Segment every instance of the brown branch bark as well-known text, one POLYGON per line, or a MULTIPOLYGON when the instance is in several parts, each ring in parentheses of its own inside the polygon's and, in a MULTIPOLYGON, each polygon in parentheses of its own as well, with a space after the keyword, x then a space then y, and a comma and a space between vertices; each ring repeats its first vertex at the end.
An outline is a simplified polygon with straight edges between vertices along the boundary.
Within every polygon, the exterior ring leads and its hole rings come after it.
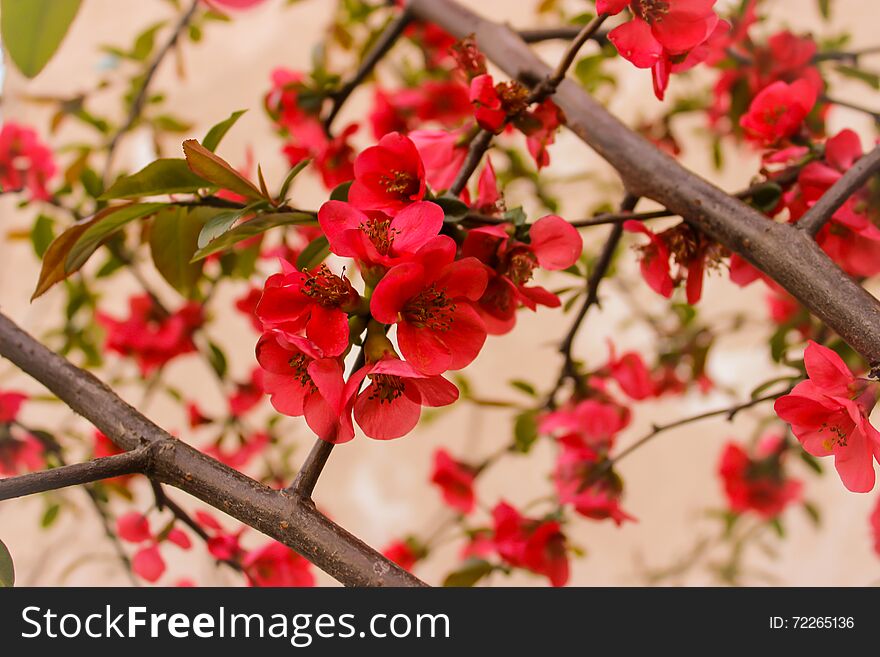
POLYGON ((0 354, 44 385, 75 411, 90 421, 122 449, 131 450, 148 445, 152 452, 152 460, 146 473, 152 478, 180 489, 292 548, 343 584, 350 586, 424 586, 423 582, 390 561, 317 511, 314 506, 284 492, 274 490, 215 460, 170 435, 137 411, 91 374, 76 367, 35 340, 0 312, 0 354))
MULTIPOLYGON (((617 170, 630 193, 655 200, 751 263, 781 285, 814 314, 833 329, 872 365, 880 365, 880 303, 832 262, 806 233, 790 225, 776 223, 685 168, 621 123, 575 82, 564 79, 553 98, 566 114, 568 127, 617 170)), ((415 17, 433 22, 458 37, 474 34, 481 50, 506 73, 529 84, 538 85, 552 70, 533 53, 519 36, 509 28, 481 17, 452 0, 411 0, 415 17)))
POLYGON ((61 466, 53 469, 0 479, 0 501, 92 482, 119 476, 144 472, 150 462, 150 451, 144 447, 127 452, 82 463, 61 466))
POLYGON ((814 238, 821 229, 832 217, 835 212, 875 174, 880 170, 880 145, 854 163, 852 167, 826 191, 820 199, 797 221, 796 226, 814 238))

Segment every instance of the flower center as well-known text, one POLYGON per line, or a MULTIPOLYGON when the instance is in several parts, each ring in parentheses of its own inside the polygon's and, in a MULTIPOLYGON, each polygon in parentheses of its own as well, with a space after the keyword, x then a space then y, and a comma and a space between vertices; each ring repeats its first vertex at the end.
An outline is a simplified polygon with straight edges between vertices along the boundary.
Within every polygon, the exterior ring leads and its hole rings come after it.
POLYGON ((634 0, 631 7, 634 14, 646 22, 650 23, 661 22, 670 9, 670 0, 634 0))
POLYGON ((390 228, 391 219, 387 217, 382 218, 376 217, 372 217, 361 224, 360 229, 369 239, 381 255, 388 255, 392 247, 395 236, 401 231, 390 228))
POLYGON ((372 385, 368 399, 374 400, 378 400, 380 404, 387 403, 391 403, 401 396, 404 391, 404 382, 402 378, 396 375, 380 374, 371 375, 372 385))
POLYGON ((309 388, 313 391, 317 389, 309 374, 307 369, 311 359, 304 354, 300 353, 292 357, 287 361, 293 372, 292 376, 298 380, 302 386, 309 388))
POLYGON ((402 313, 404 320, 419 328, 427 327, 433 330, 446 331, 452 326, 455 305, 446 295, 445 290, 439 290, 432 284, 410 300, 403 309, 402 313))
POLYGON ((516 253, 510 258, 507 269, 507 275, 515 285, 522 285, 531 280, 534 270, 537 266, 537 260, 533 253, 529 251, 521 251, 516 253))
POLYGON ((380 183, 388 194, 395 196, 401 199, 408 199, 418 194, 420 185, 418 177, 407 171, 399 170, 392 170, 391 172, 380 177, 380 183))
POLYGON ((333 308, 339 307, 351 298, 352 290, 347 280, 332 273, 326 265, 322 265, 312 272, 306 271, 302 272, 308 277, 302 286, 302 293, 324 307, 333 308))
POLYGON ((498 95, 501 101, 502 108, 509 117, 515 117, 527 109, 528 103, 529 90, 523 85, 514 79, 510 81, 498 83, 495 88, 498 95))

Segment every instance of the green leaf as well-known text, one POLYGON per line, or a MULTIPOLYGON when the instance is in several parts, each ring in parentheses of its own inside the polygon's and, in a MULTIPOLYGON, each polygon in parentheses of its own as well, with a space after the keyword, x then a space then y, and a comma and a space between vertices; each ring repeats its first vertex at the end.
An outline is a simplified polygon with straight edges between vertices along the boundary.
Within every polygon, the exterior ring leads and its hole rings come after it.
POLYGON ((320 236, 309 243, 298 256, 296 264, 297 268, 302 271, 310 269, 319 265, 327 258, 330 252, 328 240, 326 236, 320 236))
POLYGON ((30 234, 30 238, 37 257, 42 258, 54 238, 54 228, 53 230, 54 221, 51 217, 42 214, 38 216, 33 225, 30 234))
POLYGON ((239 242, 263 233, 272 228, 289 225, 295 225, 314 222, 314 217, 305 213, 267 213, 245 222, 221 235, 195 252, 191 261, 195 262, 215 253, 228 250, 239 242))
POLYGON ((880 76, 876 73, 855 67, 844 65, 838 65, 835 70, 844 76, 864 83, 869 86, 874 90, 880 90, 880 76))
POLYGON ((183 148, 188 165, 193 172, 220 187, 254 200, 259 199, 269 200, 246 178, 233 168, 230 164, 207 149, 195 140, 190 139, 183 142, 183 148))
POLYGON ((511 386, 530 396, 537 396, 537 392, 533 385, 525 381, 521 380, 513 380, 509 382, 511 386))
POLYGON ((823 468, 821 464, 816 457, 803 450, 800 450, 799 454, 804 463, 811 469, 816 473, 820 475, 823 474, 823 468))
POLYGON ((434 202, 442 208, 444 213, 444 221, 447 223, 458 223, 464 219, 470 210, 469 206, 454 196, 444 195, 434 199, 434 202))
POLYGON ((447 576, 443 583, 443 587, 472 587, 483 577, 491 573, 494 568, 488 561, 476 558, 470 558, 463 563, 461 567, 447 576))
POLYGON ((210 243, 225 233, 229 231, 232 227, 245 213, 244 209, 221 212, 212 217, 203 227, 198 235, 197 246, 198 249, 206 248, 210 243))
POLYGON ((527 410, 517 415, 514 424, 514 432, 515 450, 522 453, 528 453, 538 437, 536 415, 536 411, 532 410, 527 410))
POLYGON ((202 141, 202 145, 209 151, 214 152, 221 141, 228 131, 247 110, 240 110, 232 113, 228 118, 213 126, 207 133, 202 141))
POLYGON ((282 185, 278 195, 279 199, 286 199, 289 188, 296 176, 312 162, 309 158, 301 161, 292 168, 288 173, 282 185))
POLYGON ((106 209, 97 215, 95 220, 79 237, 72 246, 64 262, 64 271, 68 275, 78 270, 86 262, 102 243, 132 221, 146 217, 155 213, 167 205, 160 203, 133 203, 106 209))
POLYGON ((172 207, 160 211, 154 219, 150 233, 150 249, 153 262, 163 278, 183 296, 192 299, 197 289, 197 284, 202 272, 203 262, 192 262, 193 255, 196 251, 199 234, 206 222, 219 211, 214 208, 194 208, 172 207))
POLYGON ((808 501, 803 502, 803 508, 806 513, 812 522, 817 527, 821 525, 821 514, 819 510, 815 505, 808 501))
POLYGON ((830 19, 831 15, 831 0, 817 0, 818 8, 821 15, 826 21, 830 19))
POLYGON ((1 0, 0 5, 0 30, 3 46, 22 74, 29 78, 35 77, 46 65, 57 50, 76 15, 82 0, 1 0))
POLYGON ((44 513, 41 519, 41 527, 45 529, 50 527, 56 520, 60 511, 60 505, 56 503, 49 506, 44 513))
POLYGON ((330 200, 335 200, 344 202, 348 201, 349 190, 353 182, 354 181, 348 181, 335 187, 332 191, 330 195, 330 200))
POLYGON ((224 379, 228 367, 226 357, 222 349, 213 342, 209 342, 209 361, 212 367, 220 379, 224 379))
POLYGON ((768 182, 755 189, 751 195, 751 205, 762 212, 768 213, 775 209, 778 204, 783 192, 782 188, 777 184, 772 182, 768 182))
POLYGON ((129 199, 166 194, 183 193, 194 193, 201 189, 214 186, 212 183, 193 173, 184 159, 176 159, 165 158, 156 160, 132 175, 121 177, 99 198, 103 200, 116 199, 129 199))
POLYGON ((8 549, 2 541, 0 541, 0 588, 13 586, 15 581, 15 572, 12 557, 8 549))

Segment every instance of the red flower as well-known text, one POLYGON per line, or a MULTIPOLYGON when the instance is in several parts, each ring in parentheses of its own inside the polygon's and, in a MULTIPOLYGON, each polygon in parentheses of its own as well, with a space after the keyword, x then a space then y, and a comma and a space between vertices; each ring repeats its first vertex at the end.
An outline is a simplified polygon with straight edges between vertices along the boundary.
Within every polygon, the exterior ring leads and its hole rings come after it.
POLYGON ((315 579, 310 562, 280 542, 274 541, 258 549, 249 552, 242 558, 242 565, 248 578, 249 586, 262 587, 314 587, 315 579))
POLYGON ((687 59, 687 55, 710 38, 719 22, 713 8, 716 0, 597 0, 597 13, 618 14, 629 5, 633 18, 610 32, 608 37, 622 56, 639 68, 653 68, 656 96, 662 100, 668 79, 669 71, 677 64, 687 59))
POLYGON ((565 124, 564 112, 549 98, 540 104, 528 114, 528 119, 521 122, 519 126, 526 136, 527 147, 535 162, 538 169, 548 166, 550 162, 548 147, 555 142, 555 136, 560 126, 565 124))
POLYGON ((624 228, 628 231, 641 233, 647 235, 650 241, 647 245, 640 247, 641 253, 640 267, 643 278, 654 291, 667 298, 671 297, 673 289, 681 280, 686 280, 686 297, 689 304, 696 304, 702 296, 703 277, 708 255, 714 263, 721 255, 717 246, 707 238, 683 222, 658 234, 652 231, 639 221, 629 220, 624 223, 624 228), (671 276, 671 259, 678 265, 678 272, 675 279, 671 276))
POLYGON ((437 449, 434 455, 434 464, 431 481, 441 489, 443 498, 447 505, 463 514, 468 514, 473 510, 475 503, 473 484, 475 477, 475 469, 467 464, 457 461, 451 457, 445 449, 437 449))
POLYGON ((629 424, 631 417, 629 409, 618 405, 609 400, 586 399, 581 401, 572 402, 554 411, 542 415, 539 419, 539 431, 543 434, 550 435, 575 433, 584 438, 588 445, 607 451, 612 447, 615 436, 629 424))
POLYGON ((271 276, 267 279, 262 297, 257 307, 256 313, 265 328, 279 330, 289 338, 305 331, 306 336, 327 356, 341 355, 349 346, 348 313, 356 307, 360 297, 346 278, 335 275, 325 264, 310 271, 300 271, 285 261, 281 261, 282 272, 271 276))
POLYGON ((397 339, 403 357, 424 374, 436 375, 451 369, 460 369, 472 362, 482 348, 486 338, 486 328, 473 306, 483 293, 487 282, 485 267, 475 258, 464 258, 455 262, 456 247, 453 239, 440 235, 420 249, 412 261, 403 263, 392 268, 375 288, 370 305, 373 317, 384 324, 397 324, 397 339))
POLYGON ((48 200, 51 196, 46 186, 57 170, 50 150, 42 143, 33 129, 10 121, 5 121, 0 129, 0 192, 10 192, 28 189, 31 199, 48 200))
POLYGON ((807 452, 815 456, 834 455, 836 468, 846 488, 854 492, 867 492, 873 488, 875 480, 873 458, 880 459, 880 433, 868 422, 868 416, 876 403, 878 394, 877 383, 855 377, 835 352, 810 340, 803 357, 809 379, 798 384, 791 393, 775 401, 776 414, 791 425, 792 430, 807 452))
POLYGON ((569 578, 569 566, 566 550, 566 540, 558 522, 554 521, 525 518, 511 506, 505 502, 501 502, 493 509, 494 531, 493 541, 499 556, 512 566, 526 569, 547 577, 553 586, 564 586, 569 578))
POLYGON ((127 319, 118 320, 100 311, 96 315, 96 320, 107 330, 106 348, 110 350, 136 359, 144 376, 164 365, 177 356, 195 351, 192 335, 202 324, 204 320, 201 306, 193 302, 186 304, 170 315, 165 314, 147 294, 131 297, 129 301, 130 314, 127 319))
POLYGON ((529 243, 510 238, 509 232, 510 228, 504 225, 487 226, 469 231, 462 248, 462 255, 475 257, 486 265, 489 278, 487 286, 476 307, 485 323, 488 332, 497 335, 509 332, 515 324, 515 310, 522 305, 534 311, 538 304, 550 307, 557 307, 561 304, 557 296, 542 287, 525 285, 532 279, 534 269, 539 266, 548 270, 564 270, 576 262, 582 250, 582 240, 576 229, 563 219, 555 215, 549 215, 537 220, 529 229, 529 243))
POLYGON ((262 383, 262 370, 256 368, 252 370, 250 380, 236 384, 235 390, 228 400, 229 412, 232 417, 241 417, 257 406, 263 398, 262 383))
POLYGON ((747 113, 741 117, 740 124, 749 138, 765 146, 770 146, 790 137, 796 133, 816 103, 817 97, 816 87, 804 80, 798 80, 791 84, 780 81, 774 83, 765 88, 754 98, 747 113))
POLYGON ((307 424, 320 438, 329 442, 338 443, 346 442, 354 437, 351 412, 355 388, 344 384, 342 366, 338 360, 326 358, 306 339, 275 332, 267 332, 261 337, 256 348, 257 359, 264 372, 263 387, 273 406, 280 413, 291 416, 304 416, 307 424))
POLYGON ((205 0, 209 4, 215 4, 227 8, 237 10, 243 10, 253 8, 266 0, 205 0))
POLYGON ((418 561, 425 556, 423 551, 414 546, 413 542, 409 540, 405 541, 398 540, 391 543, 382 550, 382 554, 387 558, 406 570, 411 570, 418 561))
POLYGON ((452 80, 427 80, 415 87, 390 92, 377 88, 375 92, 373 109, 369 116, 374 136, 377 140, 392 132, 407 133, 419 123, 433 121, 445 126, 454 126, 470 115, 471 107, 468 95, 468 88, 459 82, 452 80))
POLYGON ((649 371, 640 354, 636 352, 627 352, 617 358, 613 344, 609 343, 611 353, 607 367, 611 376, 631 399, 638 400, 643 400, 655 395, 656 388, 649 371))
POLYGON ((468 145, 463 139, 465 133, 461 131, 427 130, 417 130, 410 133, 409 137, 416 146, 425 168, 427 183, 436 191, 449 189, 467 157, 468 145))
POLYGON ((443 210, 437 204, 425 201, 415 202, 405 208, 392 218, 381 212, 362 212, 349 203, 331 200, 322 205, 318 214, 319 222, 329 241, 331 252, 343 257, 351 257, 368 266, 390 267, 413 256, 419 249, 439 234, 444 218, 443 210))
POLYGON ((471 79, 469 97, 471 102, 474 106, 474 115, 481 128, 496 133, 501 131, 507 120, 507 112, 502 104, 502 99, 491 75, 483 74, 471 79))
POLYGON ((380 140, 377 145, 366 149, 356 158, 354 166, 355 180, 351 186, 348 196, 350 203, 359 209, 383 211, 393 215, 400 211, 409 204, 424 198, 426 190, 425 179, 425 169, 416 146, 409 138, 398 133, 389 133, 380 140))
POLYGON ((576 434, 569 434, 561 437, 558 441, 562 448, 557 460, 554 480, 560 502, 564 504, 571 504, 577 513, 591 519, 600 520, 611 518, 619 527, 626 520, 636 520, 620 508, 620 500, 623 490, 623 484, 618 475, 607 467, 607 460, 576 434))
POLYGON ((409 363, 390 356, 367 365, 351 376, 347 386, 357 391, 363 379, 369 376, 370 382, 365 389, 358 394, 354 404, 354 418, 367 436, 379 440, 387 440, 404 436, 415 427, 419 419, 422 406, 439 407, 454 403, 458 398, 458 390, 455 385, 439 375, 429 375, 422 373, 409 363))
POLYGON ((135 543, 140 543, 151 539, 152 535, 147 518, 143 514, 133 511, 120 516, 117 520, 116 527, 117 534, 124 541, 135 543))
POLYGON ((766 519, 771 519, 777 516, 791 503, 801 499, 802 482, 786 477, 782 467, 782 460, 785 450, 784 440, 781 435, 771 434, 763 438, 758 445, 755 456, 751 457, 742 447, 730 441, 725 447, 719 465, 719 472, 731 510, 736 513, 753 511, 766 519))
POLYGON ((166 570, 166 564, 160 553, 158 545, 154 544, 143 548, 137 551, 133 557, 131 563, 133 572, 145 580, 152 583, 156 582, 166 570))
POLYGON ((263 452, 272 440, 266 432, 258 431, 249 436, 239 436, 237 445, 235 449, 224 449, 219 442, 204 449, 205 453, 234 469, 242 469, 256 456, 263 452))
POLYGON ((15 421, 22 405, 29 398, 26 394, 14 391, 7 391, 5 392, 0 392, 0 423, 7 423, 15 421))
POLYGON ((256 309, 262 295, 262 291, 257 287, 250 287, 244 295, 235 300, 235 308, 249 319, 254 329, 258 332, 262 332, 263 329, 262 324, 256 314, 256 309))

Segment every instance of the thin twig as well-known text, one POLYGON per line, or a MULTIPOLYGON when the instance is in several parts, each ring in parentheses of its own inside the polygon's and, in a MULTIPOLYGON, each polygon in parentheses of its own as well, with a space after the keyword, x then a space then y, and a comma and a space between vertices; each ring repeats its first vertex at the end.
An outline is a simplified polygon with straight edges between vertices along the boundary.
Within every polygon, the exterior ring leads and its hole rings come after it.
POLYGON ((150 452, 146 447, 86 462, 67 465, 39 472, 29 473, 0 480, 0 501, 98 481, 115 477, 143 472, 149 466, 150 452))
MULTIPOLYGON (((527 44, 533 44, 551 40, 563 40, 570 41, 578 36, 582 28, 575 26, 562 26, 558 27, 519 30, 518 34, 527 44)), ((600 44, 604 44, 608 42, 606 31, 598 31, 590 37, 594 41, 600 44)))
POLYGON ((323 124, 325 131, 329 134, 334 120, 353 91, 370 75, 377 64, 384 57, 397 41, 412 20, 412 14, 409 6, 405 5, 400 14, 390 22, 366 55, 355 73, 339 90, 332 94, 332 106, 323 124))
POLYGON ((863 113, 873 118, 875 122, 880 123, 880 111, 876 111, 851 102, 831 97, 823 94, 819 99, 823 102, 835 105, 863 113))
POLYGON ((140 117, 144 108, 150 86, 162 62, 178 41, 180 37, 191 21, 200 5, 202 0, 194 0, 186 12, 182 14, 169 38, 158 51, 144 74, 141 84, 129 110, 126 120, 114 134, 107 147, 107 157, 103 176, 105 185, 108 181, 115 152, 121 139, 134 125, 140 117))
POLYGON ((880 170, 880 146, 876 146, 873 150, 856 161, 848 171, 829 188, 809 210, 799 219, 795 225, 802 230, 815 237, 824 225, 831 219, 835 212, 875 174, 880 170))
MULTIPOLYGON (((577 36, 568 47, 553 72, 542 80, 532 89, 527 100, 527 105, 543 102, 554 93, 566 74, 581 48, 598 30, 607 18, 608 14, 600 14, 578 32, 577 36)), ((483 128, 471 142, 466 159, 449 190, 450 194, 457 196, 461 194, 492 142, 494 133, 483 128)), ((504 124, 508 123, 512 117, 506 117, 504 124)))
MULTIPOLYGON (((332 451, 334 444, 319 438, 317 439, 287 492, 303 500, 311 500, 314 489, 332 451)), ((361 368, 365 362, 365 353, 362 348, 348 376, 350 376, 361 368)))
MULTIPOLYGON (((600 305, 598 294, 599 287, 611 264, 615 252, 623 234, 623 223, 617 223, 613 227, 591 274, 586 281, 585 299, 578 311, 568 332, 560 344, 558 351, 563 355, 564 361, 553 389, 548 395, 545 404, 546 408, 553 406, 556 393, 560 390, 566 379, 575 377, 577 373, 572 353, 572 349, 575 338, 592 305, 600 305)), ((628 193, 620 204, 621 214, 632 211, 638 203, 639 198, 628 193)))
POLYGON ((746 409, 751 408, 765 402, 775 400, 789 393, 792 388, 788 387, 783 391, 749 400, 727 408, 715 410, 684 418, 662 425, 654 425, 650 432, 623 450, 613 459, 609 459, 606 471, 662 433, 688 424, 724 415, 729 422, 740 412, 746 409))

